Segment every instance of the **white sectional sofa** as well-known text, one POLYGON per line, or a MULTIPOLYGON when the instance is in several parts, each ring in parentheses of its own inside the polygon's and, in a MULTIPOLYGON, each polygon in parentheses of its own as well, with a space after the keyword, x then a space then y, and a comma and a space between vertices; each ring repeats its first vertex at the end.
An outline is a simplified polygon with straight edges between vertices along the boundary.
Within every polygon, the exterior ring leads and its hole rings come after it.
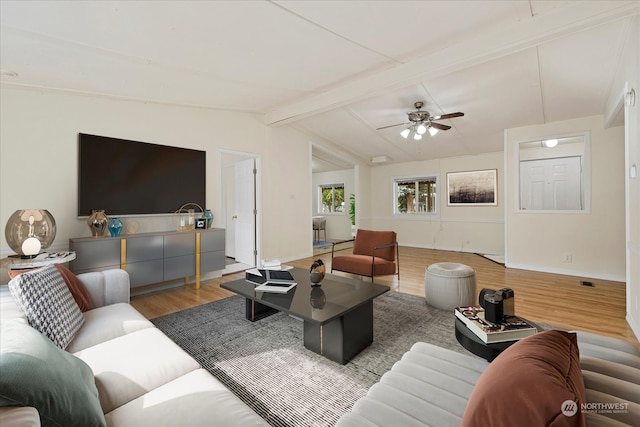
MULTIPOLYGON (((267 423, 177 345, 160 331, 129 304, 129 276, 123 269, 77 275, 89 293, 94 309, 84 312, 84 323, 65 351, 87 364, 93 372, 99 403, 107 426, 267 426, 267 423)), ((7 360, 11 353, 8 349, 12 344, 10 335, 17 329, 29 336, 30 332, 25 315, 21 312, 7 286, 0 286, 0 317, 3 333, 0 337, 3 357, 7 360)), ((6 406, 9 385, 3 382, 0 392, 0 425, 4 427, 17 426, 41 426, 41 416, 35 407, 6 406)), ((61 397, 54 396, 49 405, 70 404, 61 397)), ((55 425, 53 421, 46 419, 42 424, 55 425)), ((48 360, 42 360, 42 366, 46 366, 48 360)), ((65 352, 56 348, 53 352, 65 352)), ((80 412, 84 408, 72 408, 80 412)))
POLYGON ((417 343, 369 390, 367 395, 356 402, 353 408, 337 422, 336 427, 395 427, 458 426, 467 427, 560 426, 617 427, 640 425, 640 352, 637 347, 621 340, 583 332, 544 331, 514 344, 491 363, 470 354, 463 354, 422 342, 417 343), (578 403, 574 407, 566 401, 578 403))

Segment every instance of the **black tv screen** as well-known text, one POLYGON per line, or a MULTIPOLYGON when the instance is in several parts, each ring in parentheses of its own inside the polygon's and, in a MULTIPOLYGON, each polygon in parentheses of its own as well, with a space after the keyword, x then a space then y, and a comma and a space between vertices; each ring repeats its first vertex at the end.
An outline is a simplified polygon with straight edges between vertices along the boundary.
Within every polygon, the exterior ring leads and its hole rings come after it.
POLYGON ((206 151, 182 148, 79 133, 78 215, 87 216, 95 209, 103 209, 109 216, 126 215, 159 214, 173 213, 186 203, 196 203, 204 208, 206 197, 206 151))

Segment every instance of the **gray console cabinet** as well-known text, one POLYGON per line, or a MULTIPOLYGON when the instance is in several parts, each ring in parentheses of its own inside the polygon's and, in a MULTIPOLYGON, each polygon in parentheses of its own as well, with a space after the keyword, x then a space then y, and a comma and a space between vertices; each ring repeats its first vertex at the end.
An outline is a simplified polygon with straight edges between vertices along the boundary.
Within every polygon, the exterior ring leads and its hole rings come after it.
POLYGON ((164 266, 164 238, 161 234, 151 236, 142 236, 126 237, 124 248, 125 252, 124 257, 125 264, 120 267, 127 270, 130 276, 131 287, 142 286, 151 283, 157 283, 165 280, 163 272, 164 266))
POLYGON ((131 236, 96 238, 72 238, 69 245, 71 250, 76 252, 76 259, 71 262, 70 268, 77 274, 114 268, 122 268, 130 274, 131 288, 171 280, 195 276, 195 287, 199 289, 201 273, 225 269, 225 229, 211 229, 188 232, 170 232, 148 233, 131 236))
POLYGON ((201 233, 201 273, 220 270, 225 269, 225 234, 224 230, 215 230, 220 232, 206 233, 201 233))
POLYGON ((76 259, 70 262, 70 266, 73 272, 77 274, 93 271, 99 271, 108 269, 119 268, 121 263, 120 250, 120 239, 98 239, 88 238, 86 239, 70 239, 70 250, 76 252, 76 259))

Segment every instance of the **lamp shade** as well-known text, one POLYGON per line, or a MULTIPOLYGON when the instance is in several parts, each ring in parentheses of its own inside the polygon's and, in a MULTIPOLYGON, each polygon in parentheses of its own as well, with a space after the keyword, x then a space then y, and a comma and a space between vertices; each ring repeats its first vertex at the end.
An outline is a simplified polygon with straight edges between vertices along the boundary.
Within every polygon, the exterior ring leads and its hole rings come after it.
POLYGON ((27 210, 19 210, 13 213, 7 222, 5 229, 5 237, 8 244, 12 250, 24 257, 34 257, 43 249, 48 248, 52 243, 56 234, 56 225, 55 220, 51 214, 46 210, 38 209, 29 209, 27 210))

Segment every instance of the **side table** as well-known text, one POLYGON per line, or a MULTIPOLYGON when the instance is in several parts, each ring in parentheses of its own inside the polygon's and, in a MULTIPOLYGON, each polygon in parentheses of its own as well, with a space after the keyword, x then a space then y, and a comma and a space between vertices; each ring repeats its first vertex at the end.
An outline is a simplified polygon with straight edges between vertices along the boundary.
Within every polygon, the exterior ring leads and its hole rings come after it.
POLYGON ((8 270, 11 277, 11 271, 27 270, 41 267, 52 264, 70 262, 76 258, 76 253, 72 251, 67 251, 65 252, 53 252, 49 253, 45 252, 39 254, 34 258, 25 259, 18 256, 11 256, 0 259, 0 267, 8 270))
MULTIPOLYGON (((472 353, 487 360, 487 361, 492 362, 499 354, 518 341, 519 340, 493 343, 487 344, 472 331, 459 319, 456 316, 455 323, 455 335, 458 342, 466 349, 472 353)), ((544 330, 542 327, 526 319, 522 319, 536 327, 537 331, 540 332, 544 330)))

